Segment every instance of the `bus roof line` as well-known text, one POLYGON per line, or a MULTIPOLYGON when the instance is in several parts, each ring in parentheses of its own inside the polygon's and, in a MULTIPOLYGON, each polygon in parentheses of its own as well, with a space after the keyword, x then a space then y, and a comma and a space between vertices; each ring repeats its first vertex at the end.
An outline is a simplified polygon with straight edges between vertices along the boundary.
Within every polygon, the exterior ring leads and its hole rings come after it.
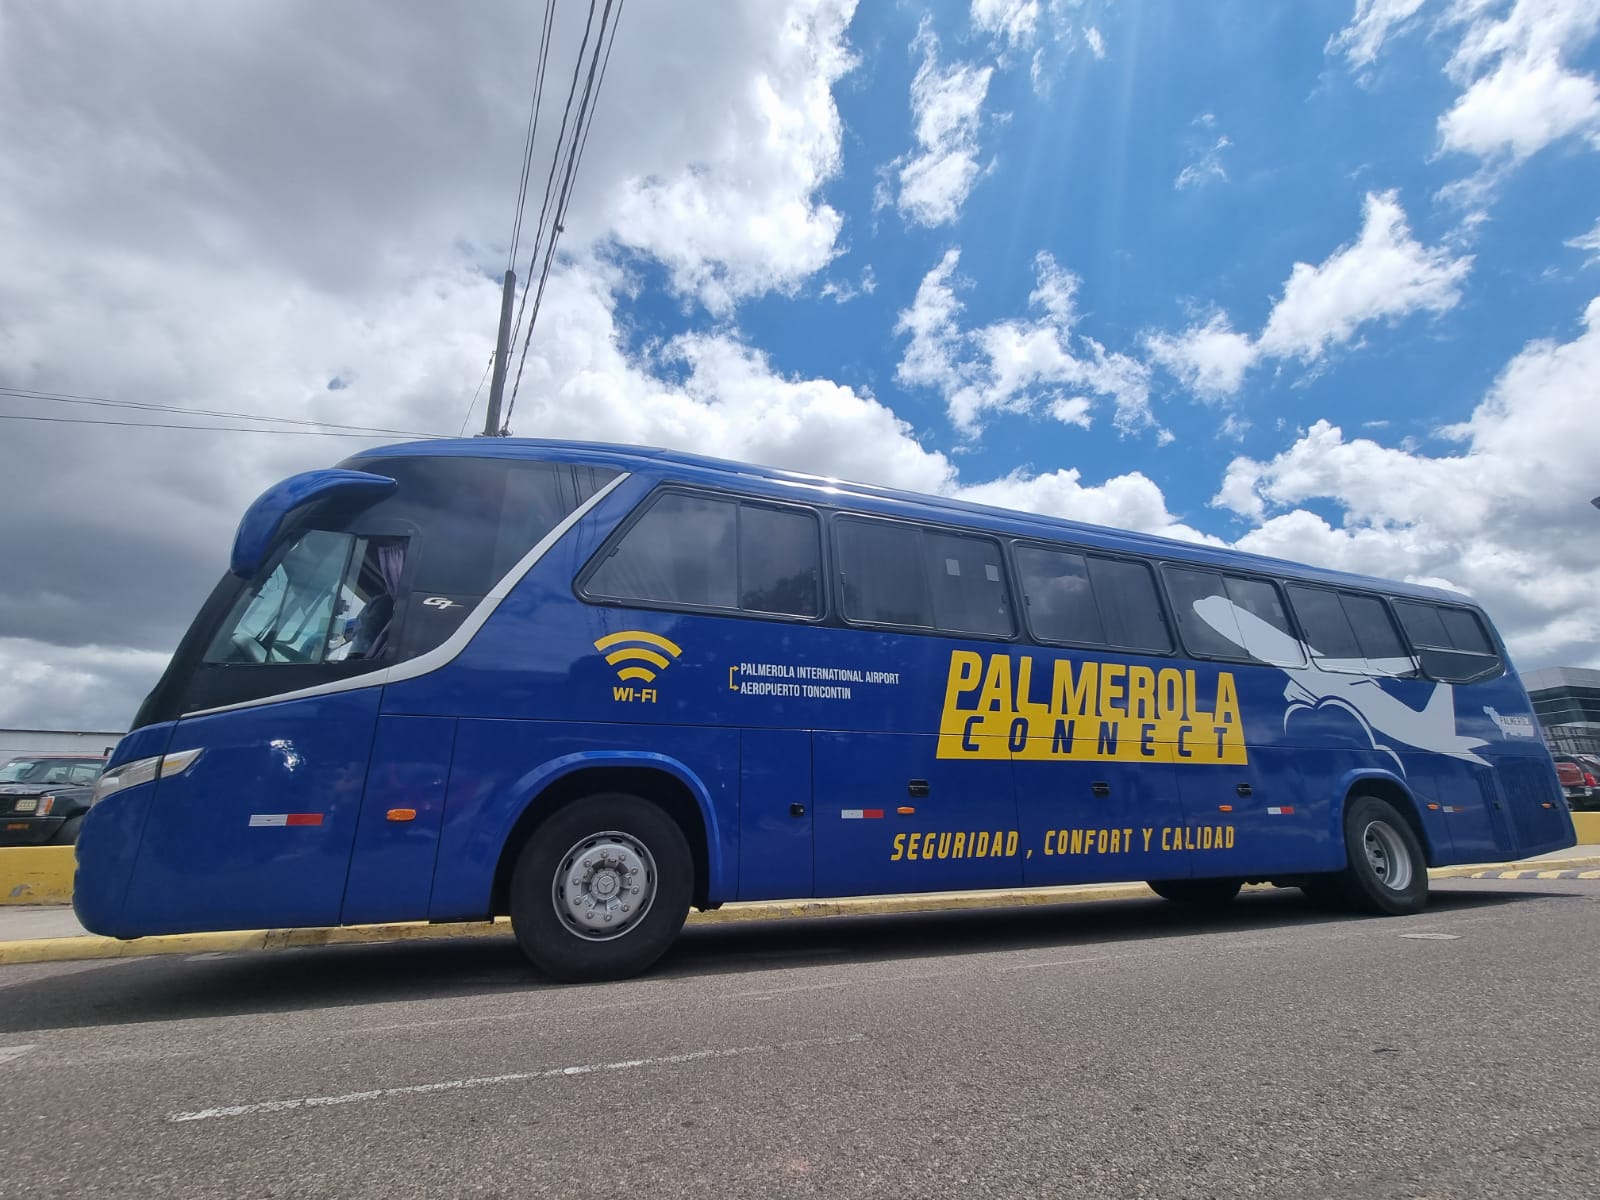
POLYGON ((685 483, 714 483, 720 476, 828 490, 836 501, 856 498, 942 511, 961 516, 1008 523, 1009 528, 988 530, 1003 536, 1058 538, 1064 536, 1113 553, 1123 550, 1213 568, 1232 568, 1299 581, 1479 607, 1470 597, 1447 589, 1319 567, 1236 549, 935 495, 654 447, 557 439, 469 438, 400 443, 363 450, 340 465, 349 466, 370 458, 404 456, 525 458, 595 464, 662 473, 667 466, 701 474, 679 480, 685 483))

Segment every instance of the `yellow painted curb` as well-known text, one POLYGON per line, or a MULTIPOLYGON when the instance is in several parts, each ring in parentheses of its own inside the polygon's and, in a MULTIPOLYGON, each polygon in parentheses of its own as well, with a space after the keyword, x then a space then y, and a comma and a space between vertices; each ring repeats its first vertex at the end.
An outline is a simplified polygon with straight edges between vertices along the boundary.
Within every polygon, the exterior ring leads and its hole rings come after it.
POLYGON ((1577 834, 1577 841, 1578 845, 1600 844, 1600 812, 1573 812, 1571 814, 1577 834))
POLYGON ((75 863, 73 846, 0 847, 0 904, 71 904, 75 863))

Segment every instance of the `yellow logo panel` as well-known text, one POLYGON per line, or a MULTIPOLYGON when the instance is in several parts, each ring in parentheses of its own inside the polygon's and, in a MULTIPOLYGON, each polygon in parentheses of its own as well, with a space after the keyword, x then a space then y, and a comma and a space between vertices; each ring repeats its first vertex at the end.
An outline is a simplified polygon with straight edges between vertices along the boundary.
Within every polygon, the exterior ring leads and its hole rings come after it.
POLYGON ((648 631, 632 630, 607 635, 595 641, 594 646, 617 671, 619 679, 624 681, 637 680, 646 683, 652 682, 660 671, 665 670, 683 652, 678 645, 665 637, 648 631))

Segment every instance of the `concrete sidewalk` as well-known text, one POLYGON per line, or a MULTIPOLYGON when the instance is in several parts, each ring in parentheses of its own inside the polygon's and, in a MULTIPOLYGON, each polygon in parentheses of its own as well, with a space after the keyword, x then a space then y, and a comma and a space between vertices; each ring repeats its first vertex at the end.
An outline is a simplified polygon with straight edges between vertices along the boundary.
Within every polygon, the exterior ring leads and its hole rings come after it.
MULTIPOLYGON (((216 932, 154 936, 124 941, 91 935, 78 923, 70 906, 0 907, 0 964, 209 952, 257 950, 424 939, 511 936, 509 921, 436 924, 413 922, 361 926, 216 932)), ((921 893, 814 900, 731 903, 713 912, 689 914, 689 924, 714 924, 833 915, 864 915, 1076 903, 1154 897, 1143 883, 1118 883, 968 892, 921 893)), ((1548 872, 1600 868, 1600 844, 1588 844, 1513 863, 1462 865, 1431 870, 1433 880, 1523 872, 1524 879, 1548 872)))

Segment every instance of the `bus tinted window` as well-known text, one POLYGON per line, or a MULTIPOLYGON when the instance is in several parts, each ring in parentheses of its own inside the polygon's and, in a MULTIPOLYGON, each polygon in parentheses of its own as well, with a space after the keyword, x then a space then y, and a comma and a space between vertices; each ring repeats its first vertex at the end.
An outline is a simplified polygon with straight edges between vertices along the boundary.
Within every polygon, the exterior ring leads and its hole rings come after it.
POLYGON ((821 555, 819 525, 812 513, 746 504, 740 508, 739 541, 739 605, 743 610, 807 617, 820 616, 821 555))
POLYGON ((1323 670, 1376 675, 1397 675, 1409 673, 1415 669, 1382 602, 1378 598, 1289 584, 1288 591, 1293 610, 1303 630, 1313 659, 1323 670))
POLYGON ((991 539, 931 531, 924 532, 924 551, 930 572, 930 585, 936 626, 943 631, 1008 636, 1014 632, 999 544, 991 539))
POLYGON ((1164 571, 1166 585, 1177 619, 1183 642, 1190 652, 1200 656, 1236 658, 1242 656, 1243 638, 1231 607, 1226 602, 1226 593, 1221 576, 1210 572, 1170 567, 1164 571))
POLYGON ((1492 654, 1493 650, 1487 635, 1477 618, 1471 613, 1465 610, 1441 608, 1439 612, 1440 619, 1454 649, 1466 652, 1492 654))
POLYGON ((1164 573, 1185 644, 1196 656, 1244 658, 1280 666, 1302 666, 1304 660, 1275 585, 1267 581, 1220 574, 1202 570, 1168 566, 1164 573))
POLYGON ((1320 589, 1290 585, 1287 590, 1296 616, 1303 630, 1310 653, 1319 666, 1327 670, 1365 672, 1365 654, 1337 593, 1320 589))
POLYGON ((896 522, 843 518, 836 524, 839 566, 843 584, 843 613, 848 620, 989 636, 1009 636, 1015 631, 999 543, 993 539, 928 529, 896 522))
POLYGON ((1096 598, 1105 627, 1108 644, 1159 653, 1168 653, 1172 649, 1171 640, 1150 569, 1143 564, 1128 561, 1089 557, 1089 568, 1096 598))
POLYGON ((931 628, 934 624, 921 550, 921 529, 912 525, 844 518, 837 523, 839 567, 843 583, 843 610, 847 620, 931 628))
POLYGON ((1277 586, 1268 581, 1226 575, 1225 582, 1229 600, 1241 611, 1239 626, 1247 652, 1255 660, 1282 666, 1301 666, 1305 660, 1299 642, 1292 629, 1277 586))
POLYGON ((612 599, 725 608, 735 608, 737 574, 735 553, 738 504, 730 500, 676 493, 662 494, 632 527, 588 579, 586 589, 590 595, 612 599))
POLYGON ((1106 637, 1084 555, 1032 546, 1017 546, 1016 557, 1031 626, 1036 637, 1049 641, 1105 644, 1106 637))
POLYGON ((1471 611, 1413 601, 1396 601, 1395 607, 1408 638, 1418 651, 1422 669, 1431 677, 1449 682, 1469 682, 1498 672, 1502 668, 1499 659, 1480 620, 1471 611))
POLYGON ((1085 643, 1164 653, 1172 648, 1150 570, 1143 564, 1033 546, 1017 546, 1016 553, 1034 634, 1042 640, 1085 643))
POLYGON ((1383 602, 1376 597, 1340 593, 1341 603, 1359 642, 1369 673, 1380 675, 1401 675, 1415 673, 1416 665, 1406 648, 1383 602))
POLYGON ((370 510, 372 515, 414 522, 423 533, 415 549, 413 588, 424 593, 474 597, 485 595, 535 544, 617 473, 611 469, 524 460, 417 456, 351 460, 359 469, 393 477, 400 489, 370 510))

